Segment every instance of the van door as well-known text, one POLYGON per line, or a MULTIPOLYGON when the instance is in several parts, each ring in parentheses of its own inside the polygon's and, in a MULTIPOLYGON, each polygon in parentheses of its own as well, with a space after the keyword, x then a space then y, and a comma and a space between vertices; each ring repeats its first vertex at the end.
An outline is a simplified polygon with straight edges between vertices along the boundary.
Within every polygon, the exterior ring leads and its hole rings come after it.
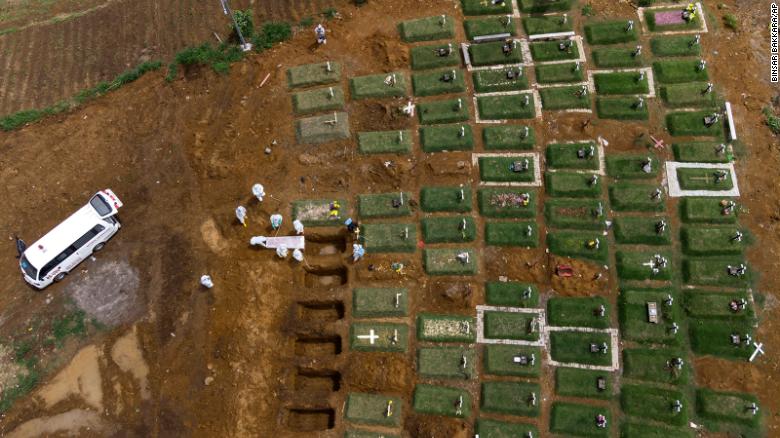
POLYGON ((106 227, 100 224, 95 225, 95 226, 74 242, 73 247, 76 248, 78 259, 75 264, 77 264, 82 260, 91 255, 94 247, 98 242, 103 241, 98 237, 105 231, 106 227))

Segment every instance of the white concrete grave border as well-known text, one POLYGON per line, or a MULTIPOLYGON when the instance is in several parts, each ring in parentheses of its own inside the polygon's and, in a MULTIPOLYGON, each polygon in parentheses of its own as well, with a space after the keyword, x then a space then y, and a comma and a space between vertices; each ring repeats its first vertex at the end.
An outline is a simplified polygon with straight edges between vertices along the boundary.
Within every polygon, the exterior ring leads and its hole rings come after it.
POLYGON ((479 162, 479 158, 484 157, 499 157, 522 158, 528 158, 532 160, 534 165, 534 181, 530 182, 504 182, 480 181, 480 186, 493 186, 516 187, 541 187, 542 183, 541 174, 541 161, 538 153, 532 152, 526 153, 472 153, 472 167, 478 170, 479 162))
POLYGON ((468 50, 471 45, 477 45, 480 43, 461 43, 461 49, 465 65, 468 72, 483 70, 487 70, 500 69, 512 67, 525 67, 534 65, 530 56, 530 51, 527 58, 528 44, 526 40, 518 38, 511 38, 511 40, 517 43, 521 51, 523 62, 519 63, 514 63, 500 64, 485 66, 473 66, 471 63, 470 55, 468 50))
POLYGON ((666 176, 668 187, 668 193, 670 197, 739 197, 740 195, 734 163, 687 163, 668 161, 666 163, 666 176), (715 191, 707 190, 685 190, 681 189, 677 174, 677 170, 682 168, 713 169, 723 169, 729 171, 733 184, 732 189, 715 191))
MULTIPOLYGON (((475 111, 475 122, 479 124, 503 124, 508 123, 508 119, 481 119, 478 104, 478 97, 495 96, 504 96, 528 94, 532 95, 534 106, 535 104, 535 118, 540 118, 541 113, 541 109, 534 90, 526 89, 527 90, 522 90, 502 92, 482 93, 476 93, 472 96, 473 104, 475 111)), ((522 118, 517 120, 523 120, 522 118)))
POLYGON ((477 314, 476 318, 477 330, 476 328, 477 337, 476 342, 479 344, 494 344, 513 345, 534 346, 545 347, 545 338, 544 334, 546 329, 546 314, 544 309, 538 308, 527 308, 505 307, 479 305, 476 306, 477 314), (536 314, 539 325, 539 341, 530 341, 506 339, 492 339, 484 337, 484 314, 489 311, 493 311, 519 313, 536 314))
POLYGON ((651 35, 664 35, 687 34, 708 33, 708 28, 703 8, 701 3, 696 2, 695 5, 697 13, 701 20, 703 26, 699 29, 657 32, 651 32, 648 27, 644 17, 644 12, 648 10, 667 9, 674 7, 684 7, 682 3, 670 3, 648 7, 641 7, 637 9, 638 16, 643 32, 651 35))
POLYGON ((560 142, 554 141, 548 142, 544 149, 551 144, 568 144, 591 143, 595 146, 599 156, 599 170, 557 169, 549 168, 545 170, 552 173, 559 172, 589 174, 597 174, 601 176, 606 176, 606 161, 604 147, 597 141, 589 139, 584 139, 582 140, 566 141, 560 142))
MULTIPOLYGON (((650 98, 656 98, 655 83, 652 67, 645 67, 643 68, 615 69, 588 70, 588 82, 592 88, 591 92, 596 93, 594 76, 597 74, 620 73, 635 72, 637 73, 644 72, 648 83, 649 93, 645 94, 640 94, 626 95, 629 96, 640 96, 650 98)), ((625 95, 618 96, 608 96, 613 97, 627 96, 625 95)))

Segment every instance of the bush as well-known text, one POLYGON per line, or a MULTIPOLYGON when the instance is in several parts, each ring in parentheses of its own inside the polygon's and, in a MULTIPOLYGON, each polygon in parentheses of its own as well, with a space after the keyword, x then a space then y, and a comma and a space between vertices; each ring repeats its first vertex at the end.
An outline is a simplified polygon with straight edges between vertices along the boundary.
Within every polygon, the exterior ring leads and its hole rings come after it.
POLYGON ((767 106, 763 109, 763 113, 765 117, 765 123, 775 135, 780 134, 780 119, 771 108, 767 106))
MULTIPOLYGON (((245 10, 234 10, 233 13, 238 28, 245 39, 249 39, 253 37, 254 33, 254 28, 253 13, 252 9, 247 9, 245 10)), ((229 28, 231 34, 230 38, 234 41, 239 41, 234 24, 231 21, 229 28)))
POLYGON ((733 14, 724 14, 723 19, 725 26, 735 31, 737 31, 739 27, 739 25, 737 17, 733 14))

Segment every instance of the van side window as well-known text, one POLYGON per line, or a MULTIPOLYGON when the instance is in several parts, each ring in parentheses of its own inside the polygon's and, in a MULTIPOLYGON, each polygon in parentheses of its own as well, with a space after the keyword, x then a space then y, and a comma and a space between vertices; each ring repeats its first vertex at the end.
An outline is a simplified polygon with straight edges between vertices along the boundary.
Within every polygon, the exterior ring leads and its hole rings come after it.
POLYGON ((40 271, 39 275, 39 279, 44 278, 49 272, 75 252, 76 250, 75 246, 70 246, 62 252, 56 256, 53 260, 46 264, 40 271))
POLYGON ((98 234, 106 228, 99 224, 98 224, 74 242, 73 246, 78 250, 94 238, 98 234))

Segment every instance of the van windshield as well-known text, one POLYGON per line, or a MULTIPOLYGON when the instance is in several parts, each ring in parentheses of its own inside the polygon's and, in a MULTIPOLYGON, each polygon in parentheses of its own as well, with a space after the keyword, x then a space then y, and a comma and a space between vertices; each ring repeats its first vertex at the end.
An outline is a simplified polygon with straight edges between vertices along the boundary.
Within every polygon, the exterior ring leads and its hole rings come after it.
POLYGON ((33 279, 37 279, 37 269, 31 265, 26 257, 27 256, 22 256, 21 260, 20 261, 20 265, 23 270, 29 277, 33 279))
POLYGON ((90 201, 90 205, 97 211, 98 215, 102 217, 107 215, 112 212, 111 206, 99 195, 94 195, 90 201))

